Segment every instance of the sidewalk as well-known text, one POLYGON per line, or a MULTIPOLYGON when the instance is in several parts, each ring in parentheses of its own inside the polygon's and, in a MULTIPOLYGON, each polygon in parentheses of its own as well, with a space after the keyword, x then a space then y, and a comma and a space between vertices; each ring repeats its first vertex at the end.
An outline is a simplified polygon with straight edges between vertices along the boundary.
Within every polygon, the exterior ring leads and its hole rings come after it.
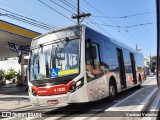
MULTIPOLYGON (((149 107, 154 99, 155 99, 156 95, 160 93, 158 90, 157 85, 156 78, 152 77, 150 78, 143 84, 143 88, 142 88, 138 91, 133 94, 122 101, 121 101, 108 109, 104 110, 109 113, 110 113, 114 111, 118 114, 114 114, 114 116, 118 116, 125 115, 122 117, 127 117, 127 119, 132 119, 132 117, 137 117, 136 120, 139 117, 140 117, 141 120, 144 116, 138 116, 139 115, 143 115, 143 113, 147 112, 145 111, 150 112, 149 107), (132 116, 129 117, 125 116, 128 115, 125 113, 129 113, 127 114, 132 116)), ((159 115, 158 114, 158 111, 154 111, 155 115, 159 115)), ((115 117, 116 118, 111 117, 113 118, 109 118, 113 120, 117 118, 115 117)), ((124 118, 120 118, 118 119, 122 119, 124 118)), ((156 119, 157 116, 155 116, 156 119)), ((160 102, 160 97, 159 100, 160 102)), ((153 116, 153 111, 152 114, 153 116)), ((146 113, 145 115, 147 115, 146 113)))
POLYGON ((8 84, 6 85, 0 86, 0 96, 1 94, 4 95, 14 95, 26 93, 28 92, 26 91, 25 90, 26 87, 24 86, 17 86, 14 84, 8 84))
POLYGON ((0 86, 0 111, 5 111, 14 110, 25 107, 30 106, 31 106, 28 95, 28 93, 29 92, 25 91, 25 86, 20 86, 18 87, 13 84, 9 84, 11 85, 0 86))
POLYGON ((8 97, 6 98, 0 98, 0 111, 4 111, 15 110, 21 108, 28 107, 26 106, 31 106, 31 105, 28 98, 24 98, 20 97, 22 98, 12 97, 8 97))
POLYGON ((156 84, 156 80, 154 78, 153 81, 146 81, 147 84, 144 83, 144 87, 140 89, 140 90, 128 97, 126 97, 128 98, 124 100, 115 105, 106 111, 141 111, 145 110, 145 108, 149 101, 151 100, 153 99, 151 99, 154 94, 156 94, 158 89, 156 84))

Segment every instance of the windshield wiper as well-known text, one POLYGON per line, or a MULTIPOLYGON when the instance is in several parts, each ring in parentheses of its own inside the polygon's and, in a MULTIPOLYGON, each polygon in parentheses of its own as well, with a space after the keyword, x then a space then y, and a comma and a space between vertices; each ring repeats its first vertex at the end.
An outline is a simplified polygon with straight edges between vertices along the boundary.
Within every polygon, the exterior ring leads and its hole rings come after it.
MULTIPOLYGON (((61 60, 65 60, 65 57, 61 57, 60 54, 58 57, 58 52, 59 54, 64 53, 61 51, 65 50, 63 49, 67 47, 66 46, 70 43, 67 41, 70 41, 68 37, 66 37, 66 38, 61 40, 61 43, 63 43, 63 48, 59 48, 59 50, 57 50, 58 46, 56 48, 52 45, 51 56, 51 60, 52 68, 56 68, 56 59, 61 60), (55 49, 55 52, 54 50, 55 49)), ((50 66, 51 66, 51 65, 50 64, 50 66)))

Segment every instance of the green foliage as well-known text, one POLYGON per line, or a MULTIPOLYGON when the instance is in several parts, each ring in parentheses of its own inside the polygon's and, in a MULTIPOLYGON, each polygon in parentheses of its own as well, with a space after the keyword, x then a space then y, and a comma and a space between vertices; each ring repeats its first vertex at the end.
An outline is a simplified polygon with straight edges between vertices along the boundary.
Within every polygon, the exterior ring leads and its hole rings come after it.
POLYGON ((18 73, 12 68, 10 68, 7 73, 4 73, 3 77, 7 80, 13 79, 14 78, 18 78, 16 77, 20 74, 18 73))
POLYGON ((152 56, 151 58, 151 62, 156 62, 157 56, 152 56))

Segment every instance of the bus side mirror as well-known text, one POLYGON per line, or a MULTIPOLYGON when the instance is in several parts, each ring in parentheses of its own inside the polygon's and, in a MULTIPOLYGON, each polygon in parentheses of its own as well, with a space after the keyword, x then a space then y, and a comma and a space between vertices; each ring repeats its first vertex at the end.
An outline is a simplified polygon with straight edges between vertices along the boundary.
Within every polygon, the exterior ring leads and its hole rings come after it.
POLYGON ((91 59, 96 59, 97 57, 97 53, 96 48, 97 47, 93 46, 91 48, 91 59))

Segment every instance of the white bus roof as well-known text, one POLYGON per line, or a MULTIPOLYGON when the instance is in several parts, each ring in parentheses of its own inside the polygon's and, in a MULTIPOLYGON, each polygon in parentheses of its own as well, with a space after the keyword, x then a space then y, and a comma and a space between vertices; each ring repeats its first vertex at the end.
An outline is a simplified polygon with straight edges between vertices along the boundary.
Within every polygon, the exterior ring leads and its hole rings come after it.
MULTIPOLYGON (((134 51, 134 52, 142 54, 140 51, 137 51, 134 49, 121 42, 110 37, 99 32, 100 31, 95 31, 95 30, 87 26, 82 24, 81 26, 84 27, 86 27, 96 32, 109 38, 111 41, 112 42, 118 46, 120 46, 132 51, 134 51)), ((33 40, 40 38, 49 34, 54 33, 60 31, 67 30, 68 29, 72 29, 78 27, 78 25, 74 25, 76 26, 70 26, 62 28, 56 29, 53 30, 41 35, 34 38, 33 40)))

